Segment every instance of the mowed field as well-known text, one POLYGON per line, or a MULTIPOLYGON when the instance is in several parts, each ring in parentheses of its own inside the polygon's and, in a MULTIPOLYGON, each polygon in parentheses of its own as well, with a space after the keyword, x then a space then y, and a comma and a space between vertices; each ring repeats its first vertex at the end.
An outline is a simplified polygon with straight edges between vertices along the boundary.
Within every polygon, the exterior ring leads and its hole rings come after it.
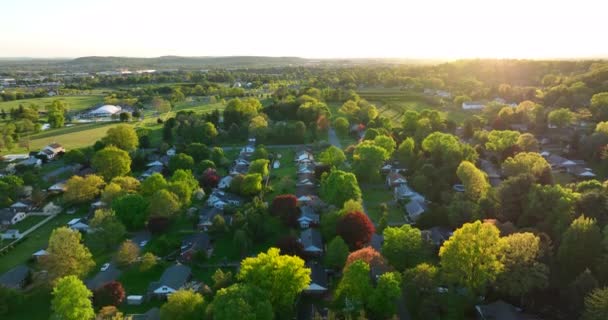
MULTIPOLYGON (((56 142, 61 144, 68 150, 90 146, 105 135, 108 129, 119 124, 119 123, 114 122, 109 123, 97 123, 77 124, 71 127, 67 127, 45 131, 29 136, 30 142, 30 150, 37 150, 51 143, 56 142)), ((28 153, 26 149, 20 146, 17 146, 9 151, 3 149, 0 154, 28 153)))
POLYGON ((50 97, 26 99, 21 100, 9 101, 0 102, 0 110, 4 109, 7 113, 11 108, 17 108, 21 104, 26 105, 33 104, 37 105, 43 110, 45 106, 50 105, 53 101, 58 100, 62 101, 67 104, 70 111, 77 111, 89 108, 99 103, 103 102, 103 95, 80 95, 78 96, 66 96, 50 97))

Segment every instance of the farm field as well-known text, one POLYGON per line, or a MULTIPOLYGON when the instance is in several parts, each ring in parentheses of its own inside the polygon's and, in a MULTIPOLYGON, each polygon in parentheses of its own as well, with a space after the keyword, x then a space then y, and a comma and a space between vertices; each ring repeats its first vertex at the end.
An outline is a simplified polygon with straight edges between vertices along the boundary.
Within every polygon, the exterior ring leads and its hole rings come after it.
POLYGON ((67 104, 70 111, 77 111, 89 108, 96 104, 103 102, 103 95, 80 95, 78 96, 62 96, 37 98, 9 101, 0 102, 0 110, 4 109, 7 113, 11 108, 17 108, 21 104, 25 105, 32 104, 38 105, 39 107, 43 108, 47 105, 51 104, 53 101, 58 100, 65 102, 67 104))

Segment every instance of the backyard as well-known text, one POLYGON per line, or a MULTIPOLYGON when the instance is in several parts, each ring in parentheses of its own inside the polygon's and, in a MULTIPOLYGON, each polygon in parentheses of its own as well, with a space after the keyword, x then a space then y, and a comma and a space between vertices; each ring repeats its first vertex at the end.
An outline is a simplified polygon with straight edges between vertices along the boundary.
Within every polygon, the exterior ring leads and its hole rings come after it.
POLYGON ((378 223, 382 215, 381 204, 386 203, 388 207, 388 224, 400 224, 405 223, 405 214, 403 209, 398 204, 394 204, 393 194, 390 189, 389 191, 384 184, 371 185, 361 184, 360 186, 362 193, 366 211, 372 221, 378 223))

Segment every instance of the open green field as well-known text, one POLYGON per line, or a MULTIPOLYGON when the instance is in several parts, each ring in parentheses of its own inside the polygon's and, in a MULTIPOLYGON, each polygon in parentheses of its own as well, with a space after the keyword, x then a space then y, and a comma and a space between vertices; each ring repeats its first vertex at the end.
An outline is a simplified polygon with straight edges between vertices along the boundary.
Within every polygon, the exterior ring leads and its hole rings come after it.
POLYGON ((7 113, 11 108, 17 108, 21 104, 26 105, 33 104, 38 105, 42 109, 46 106, 51 104, 53 101, 58 100, 62 101, 67 104, 70 111, 77 111, 92 107, 96 104, 103 102, 103 95, 84 95, 80 96, 62 96, 38 98, 27 99, 10 101, 0 102, 0 110, 4 109, 7 113))
MULTIPOLYGON (((61 144, 68 150, 76 148, 80 148, 90 146, 105 135, 108 129, 119 124, 115 122, 105 122, 103 123, 97 123, 77 124, 73 126, 49 130, 37 133, 30 136, 30 150, 37 150, 51 143, 56 142, 61 144)), ((27 153, 26 149, 22 147, 17 147, 9 151, 5 149, 0 152, 2 154, 27 153)))

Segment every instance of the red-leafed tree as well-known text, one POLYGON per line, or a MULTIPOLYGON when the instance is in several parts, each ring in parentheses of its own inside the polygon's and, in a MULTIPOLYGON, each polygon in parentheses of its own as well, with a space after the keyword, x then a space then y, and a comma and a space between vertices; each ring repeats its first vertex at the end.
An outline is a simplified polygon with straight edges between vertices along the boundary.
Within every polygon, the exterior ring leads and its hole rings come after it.
POLYGON ((297 227, 297 220, 300 214, 299 209, 297 206, 297 196, 290 194, 286 194, 282 195, 276 196, 273 200, 270 210, 273 215, 278 216, 282 220, 284 224, 290 227, 297 227))
POLYGON ((305 257, 304 248, 302 244, 298 240, 295 236, 288 235, 279 239, 276 244, 276 247, 280 249, 280 253, 283 255, 292 255, 301 257, 305 257))
POLYGON ((105 284, 101 287, 95 290, 94 294, 93 299, 95 306, 100 307, 112 305, 113 306, 118 306, 124 301, 125 297, 125 291, 121 283, 117 281, 112 281, 105 284))
POLYGON ((337 234, 341 236, 349 246, 351 250, 354 250, 362 248, 370 242, 372 236, 375 231, 374 225, 364 213, 357 211, 345 215, 339 220, 336 228, 337 234))
POLYGON ((152 217, 148 219, 147 227, 150 232, 154 234, 158 234, 163 233, 167 230, 170 224, 170 221, 168 217, 156 216, 157 217, 152 217))
POLYGON ((203 173, 202 177, 200 179, 200 185, 207 189, 216 188, 220 180, 220 177, 217 172, 214 168, 207 168, 203 173))
POLYGON ((349 265, 358 260, 361 260, 367 263, 371 266, 385 266, 386 262, 385 258, 377 251, 371 247, 365 247, 349 254, 345 263, 345 267, 349 265))

